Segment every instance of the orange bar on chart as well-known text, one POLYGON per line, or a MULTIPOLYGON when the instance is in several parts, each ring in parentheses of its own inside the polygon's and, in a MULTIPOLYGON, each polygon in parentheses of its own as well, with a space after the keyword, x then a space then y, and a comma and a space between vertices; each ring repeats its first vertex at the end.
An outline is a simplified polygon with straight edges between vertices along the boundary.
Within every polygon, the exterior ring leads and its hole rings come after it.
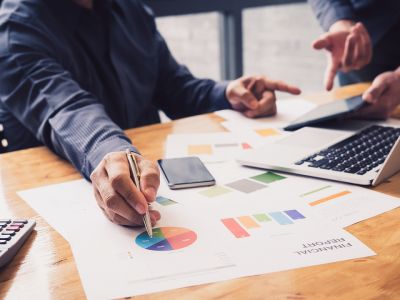
POLYGON ((267 128, 263 129, 258 129, 254 131, 259 135, 263 137, 274 136, 280 135, 280 132, 277 130, 273 128, 267 128))
POLYGON ((187 151, 189 155, 196 155, 207 154, 211 155, 213 151, 212 150, 212 146, 210 145, 205 144, 203 145, 188 145, 187 151))
POLYGON ((337 198, 347 195, 352 193, 349 191, 343 191, 338 193, 337 193, 326 197, 309 203, 310 206, 315 206, 337 198))
POLYGON ((261 226, 253 219, 249 216, 240 216, 242 217, 238 217, 239 222, 247 229, 256 228, 261 226))

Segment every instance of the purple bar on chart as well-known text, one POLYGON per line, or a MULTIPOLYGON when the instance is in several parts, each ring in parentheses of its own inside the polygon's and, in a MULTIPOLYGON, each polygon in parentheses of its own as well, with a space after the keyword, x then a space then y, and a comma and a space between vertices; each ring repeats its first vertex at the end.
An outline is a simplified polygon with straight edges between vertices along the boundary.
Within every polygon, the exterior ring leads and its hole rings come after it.
POLYGON ((284 225, 293 224, 293 221, 286 216, 286 215, 281 212, 272 212, 268 214, 275 220, 275 221, 281 225, 284 225))
POLYGON ((292 219, 295 220, 299 219, 303 219, 306 217, 301 214, 301 213, 296 210, 288 210, 284 212, 292 219))
POLYGON ((227 219, 223 219, 221 220, 222 222, 231 233, 237 238, 241 238, 250 236, 248 232, 242 227, 240 225, 235 219, 231 218, 227 219))

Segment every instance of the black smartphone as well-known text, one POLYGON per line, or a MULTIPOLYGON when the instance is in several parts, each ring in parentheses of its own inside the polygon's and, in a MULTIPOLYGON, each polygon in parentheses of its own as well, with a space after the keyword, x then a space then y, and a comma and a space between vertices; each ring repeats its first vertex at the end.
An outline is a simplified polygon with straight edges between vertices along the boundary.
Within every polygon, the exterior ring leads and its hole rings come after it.
POLYGON ((186 188, 206 186, 210 186, 215 184, 215 179, 207 169, 201 160, 197 157, 184 157, 182 158, 160 159, 158 163, 170 189, 181 189, 186 188))

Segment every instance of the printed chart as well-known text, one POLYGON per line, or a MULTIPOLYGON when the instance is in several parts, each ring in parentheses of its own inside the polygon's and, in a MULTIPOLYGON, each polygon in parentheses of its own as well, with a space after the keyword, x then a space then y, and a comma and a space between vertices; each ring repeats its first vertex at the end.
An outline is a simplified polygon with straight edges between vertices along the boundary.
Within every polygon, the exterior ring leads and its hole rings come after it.
POLYGON ((259 129, 254 129, 254 132, 258 135, 262 137, 268 137, 277 136, 281 135, 280 131, 274 128, 257 128, 259 129))
POLYGON ((311 207, 320 216, 342 227, 345 227, 358 222, 377 215, 391 209, 398 207, 400 203, 398 199, 370 190, 348 185, 331 183, 320 180, 304 180, 302 185, 297 184, 297 189, 298 193, 295 198, 299 201, 311 207))
POLYGON ((269 184, 286 179, 287 178, 283 176, 272 172, 266 172, 261 174, 247 178, 242 179, 231 182, 224 185, 217 185, 206 189, 199 192, 200 195, 210 198, 218 197, 219 196, 236 191, 247 194, 266 188, 269 184))
POLYGON ((137 236, 135 241, 138 246, 147 250, 158 251, 170 251, 185 248, 189 246, 194 243, 197 239, 197 235, 194 231, 181 227, 162 227, 158 228, 153 228, 153 237, 150 237, 147 232, 143 232, 137 236))
POLYGON ((346 196, 350 196, 353 192, 346 188, 341 189, 337 187, 333 187, 332 185, 325 185, 320 187, 319 187, 299 195, 300 198, 306 199, 309 206, 316 206, 339 200, 346 199, 345 195, 346 196))
POLYGON ((242 216, 234 218, 230 218, 222 219, 221 221, 230 232, 237 238, 242 238, 250 236, 249 229, 260 228, 264 224, 271 222, 281 225, 289 225, 294 224, 295 220, 305 219, 306 217, 297 210, 287 210, 283 211, 279 211, 266 213, 260 213, 254 214, 250 216, 242 216))
MULTIPOLYGON (((295 180, 290 176, 270 183, 264 191, 277 201, 246 201, 257 197, 237 192, 227 206, 225 201, 198 201, 202 206, 190 201, 184 202, 183 198, 199 198, 197 190, 169 192, 164 195, 178 200, 179 205, 161 207, 162 217, 152 239, 144 232, 114 224, 105 218, 95 201, 91 185, 84 180, 79 180, 32 190, 19 193, 44 219, 67 239, 70 243, 86 295, 88 299, 113 299, 226 280, 236 278, 370 256, 375 253, 343 229, 315 220, 313 215, 326 215, 311 212, 335 201, 331 200, 312 208, 304 203, 298 206, 283 199, 287 195, 293 201, 303 202, 313 195, 312 201, 346 190, 345 186, 339 186, 335 189, 326 189, 303 198, 297 196, 331 184, 318 181, 307 184, 308 180, 300 180, 294 190, 295 180), (246 233, 237 234, 238 229, 246 233), (70 216, 74 216, 73 223, 70 216)), ((240 177, 262 184, 277 177, 244 171, 240 177)), ((352 196, 358 191, 351 187, 352 196)), ((373 193, 373 199, 380 193, 373 193)), ((230 177, 229 182, 238 178, 230 177)), ((232 169, 227 169, 227 173, 232 173, 232 169)))
POLYGON ((222 150, 220 151, 239 150, 245 150, 252 149, 252 147, 249 143, 245 142, 241 143, 228 143, 206 144, 189 144, 187 147, 187 155, 212 155, 216 152, 222 150))
POLYGON ((184 134, 169 135, 167 139, 165 156, 168 158, 174 157, 197 156, 204 162, 219 162, 232 160, 239 156, 244 152, 257 147, 262 140, 262 135, 274 135, 280 132, 275 132, 271 129, 270 131, 260 131, 259 135, 254 134, 252 137, 245 137, 226 132, 190 135, 184 134))

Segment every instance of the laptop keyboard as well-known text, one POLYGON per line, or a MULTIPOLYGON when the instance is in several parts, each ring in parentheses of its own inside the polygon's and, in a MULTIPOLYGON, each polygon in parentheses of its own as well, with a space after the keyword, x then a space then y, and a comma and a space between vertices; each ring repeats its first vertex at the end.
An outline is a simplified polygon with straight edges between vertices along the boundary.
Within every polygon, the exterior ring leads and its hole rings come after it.
POLYGON ((388 127, 375 125, 365 129, 358 133, 317 153, 310 156, 295 163, 297 165, 307 165, 309 167, 342 172, 362 175, 382 164, 400 135, 400 128, 388 127))

